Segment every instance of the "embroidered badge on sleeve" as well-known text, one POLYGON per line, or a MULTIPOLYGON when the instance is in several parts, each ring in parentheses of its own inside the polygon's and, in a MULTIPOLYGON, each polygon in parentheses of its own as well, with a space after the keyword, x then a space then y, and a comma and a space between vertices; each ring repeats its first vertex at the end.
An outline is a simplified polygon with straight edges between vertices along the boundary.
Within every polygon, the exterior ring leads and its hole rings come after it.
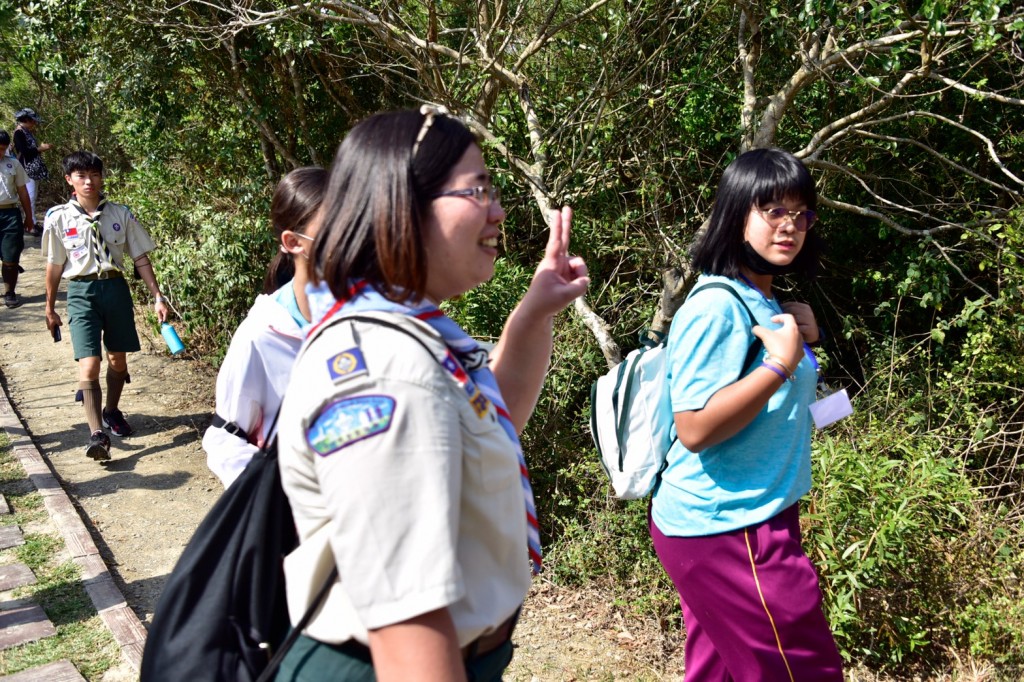
POLYGON ((355 347, 342 351, 327 359, 327 366, 330 377, 333 382, 337 383, 343 380, 365 373, 367 370, 363 355, 358 347, 355 347))
POLYGON ((448 352, 446 358, 442 361, 442 365, 452 374, 465 391, 471 405, 479 418, 483 420, 489 413, 490 401, 484 396, 450 352, 448 352))
POLYGON ((324 408, 309 427, 305 436, 310 447, 321 456, 329 455, 349 445, 385 432, 390 428, 395 408, 395 399, 384 395, 368 395, 339 399, 324 408))

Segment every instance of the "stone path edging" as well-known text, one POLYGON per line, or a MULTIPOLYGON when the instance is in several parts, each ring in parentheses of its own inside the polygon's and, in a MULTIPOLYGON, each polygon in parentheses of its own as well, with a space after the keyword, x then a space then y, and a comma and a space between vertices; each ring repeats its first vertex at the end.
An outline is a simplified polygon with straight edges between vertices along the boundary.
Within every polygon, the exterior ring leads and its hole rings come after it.
POLYGON ((80 567, 82 582, 100 617, 110 630, 121 651, 122 657, 137 673, 140 669, 142 654, 146 636, 146 630, 137 616, 128 606, 126 600, 115 583, 90 534, 74 506, 18 417, 5 390, 0 393, 0 426, 10 439, 12 452, 17 457, 30 480, 40 494, 51 518, 63 537, 74 562, 80 567))

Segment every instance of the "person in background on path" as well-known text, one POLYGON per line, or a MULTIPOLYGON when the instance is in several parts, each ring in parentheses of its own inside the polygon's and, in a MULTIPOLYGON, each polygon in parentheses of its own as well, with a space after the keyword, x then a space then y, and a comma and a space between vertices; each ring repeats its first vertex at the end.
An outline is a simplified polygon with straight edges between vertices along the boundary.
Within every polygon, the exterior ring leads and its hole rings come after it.
POLYGON ((317 226, 316 218, 327 181, 327 171, 318 167, 305 167, 291 171, 278 184, 271 202, 271 225, 278 240, 278 251, 269 266, 264 283, 264 289, 234 334, 218 374, 216 388, 216 409, 212 424, 206 431, 202 443, 207 455, 207 463, 226 488, 235 480, 270 435, 269 430, 280 406, 294 360, 303 340, 310 315, 305 289, 308 278, 306 263, 317 226))
POLYGON ((67 304, 74 355, 79 364, 79 384, 91 435, 85 454, 96 461, 110 460, 110 440, 102 427, 121 437, 130 436, 133 430, 118 407, 124 384, 130 381, 126 353, 140 350, 130 290, 123 276, 123 255, 127 253, 154 300, 155 313, 161 323, 167 319, 169 309, 160 291, 148 253, 156 247, 127 206, 107 201, 103 191, 103 162, 96 154, 78 150, 63 159, 64 180, 74 189, 70 201, 52 208, 46 214, 41 250, 46 262, 46 325, 52 335, 63 324, 54 306, 61 279, 67 279, 67 304), (106 403, 101 412, 102 396, 99 380, 101 361, 101 341, 107 352, 106 403))
POLYGON ((35 132, 41 120, 35 111, 30 108, 24 108, 15 113, 17 124, 14 134, 14 148, 18 159, 24 167, 29 179, 27 189, 30 200, 31 217, 33 225, 32 231, 36 231, 35 220, 35 212, 38 189, 38 183, 45 180, 49 177, 48 170, 40 153, 50 150, 52 145, 45 143, 39 144, 36 139, 35 132))
POLYGON ((524 296, 510 316, 491 356, 438 308, 443 301, 464 294, 493 276, 504 212, 478 142, 464 124, 435 107, 424 109, 376 114, 353 127, 337 151, 323 205, 323 223, 313 245, 314 286, 308 291, 313 324, 286 391, 279 421, 279 465, 302 544, 289 558, 286 579, 293 624, 312 600, 291 597, 317 591, 336 565, 341 577, 283 661, 276 680, 499 680, 512 657, 511 633, 531 580, 528 557, 539 571, 541 559, 533 499, 518 438, 536 404, 552 352, 554 317, 585 290, 589 282, 583 260, 568 255, 571 211, 553 212, 547 249, 524 296), (353 313, 374 319, 347 319, 353 313))
POLYGON ((659 559, 679 592, 686 630, 685 657, 687 682, 775 680, 843 680, 842 662, 823 611, 818 575, 801 545, 798 503, 811 487, 811 404, 815 398, 818 366, 810 348, 820 337, 812 309, 803 302, 778 302, 772 285, 775 277, 793 273, 812 277, 817 271, 821 241, 813 231, 817 197, 814 182, 804 165, 792 154, 776 149, 758 149, 740 155, 723 173, 706 231, 694 247, 691 266, 701 274, 695 286, 716 281, 735 289, 743 303, 721 289, 705 290, 687 300, 674 317, 668 339, 667 377, 677 433, 651 504, 650 531, 659 559), (742 366, 752 346, 761 342, 764 350, 763 362, 742 366), (744 303, 758 322, 752 329, 744 303))
POLYGON ((15 291, 20 271, 20 256, 24 249, 24 233, 33 229, 34 225, 29 194, 27 188, 29 180, 24 169, 18 159, 6 155, 11 143, 10 135, 5 130, 0 130, 0 272, 4 285, 4 305, 9 308, 16 308, 22 304, 15 291))

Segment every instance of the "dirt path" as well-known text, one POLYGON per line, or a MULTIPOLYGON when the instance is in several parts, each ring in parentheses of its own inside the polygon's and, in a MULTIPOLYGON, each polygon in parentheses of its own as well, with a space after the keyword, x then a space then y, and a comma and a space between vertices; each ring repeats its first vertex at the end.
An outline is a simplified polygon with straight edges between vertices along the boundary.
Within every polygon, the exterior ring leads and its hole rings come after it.
MULTIPOLYGON (((74 401, 78 375, 66 326, 63 341, 54 344, 45 327, 43 263, 37 237, 27 237, 18 290, 25 304, 13 310, 0 307, 0 368, 12 403, 79 510, 126 601, 147 625, 165 580, 199 521, 222 491, 218 480, 207 470, 200 442, 213 408, 215 371, 186 357, 170 358, 161 337, 138 318, 145 308, 136 309, 143 351, 128 356, 132 381, 125 388, 120 406, 136 432, 130 439, 114 439, 111 462, 99 465, 83 455, 88 433, 82 406, 74 401)), ((527 601, 516 639, 519 647, 508 680, 654 680, 681 679, 681 654, 677 652, 665 664, 663 652, 675 649, 650 623, 625 623, 621 615, 599 594, 563 590, 539 581, 527 601)), ((56 309, 67 324, 63 290, 56 309)))

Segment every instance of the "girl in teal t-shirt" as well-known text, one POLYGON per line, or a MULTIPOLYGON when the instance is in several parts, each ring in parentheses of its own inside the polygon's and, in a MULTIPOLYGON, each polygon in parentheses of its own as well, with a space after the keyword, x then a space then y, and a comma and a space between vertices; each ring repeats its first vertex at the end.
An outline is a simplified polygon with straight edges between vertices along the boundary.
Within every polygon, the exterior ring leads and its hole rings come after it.
POLYGON ((817 574, 801 546, 798 501, 810 489, 810 403, 814 401, 817 367, 811 347, 820 337, 812 309, 806 303, 776 301, 772 286, 774 277, 789 274, 815 275, 821 242, 813 230, 817 197, 813 179, 797 157, 778 149, 758 149, 739 156, 723 173, 707 229, 693 251, 693 269, 702 273, 697 285, 717 281, 733 288, 743 302, 721 289, 704 290, 687 301, 675 316, 668 339, 667 375, 678 440, 674 443, 652 501, 650 530, 658 556, 679 592, 685 622, 687 682, 715 680, 842 680, 842 663, 822 609, 817 574), (751 344, 763 344, 763 360, 743 367, 751 344), (753 329, 745 305, 758 323, 753 329))

